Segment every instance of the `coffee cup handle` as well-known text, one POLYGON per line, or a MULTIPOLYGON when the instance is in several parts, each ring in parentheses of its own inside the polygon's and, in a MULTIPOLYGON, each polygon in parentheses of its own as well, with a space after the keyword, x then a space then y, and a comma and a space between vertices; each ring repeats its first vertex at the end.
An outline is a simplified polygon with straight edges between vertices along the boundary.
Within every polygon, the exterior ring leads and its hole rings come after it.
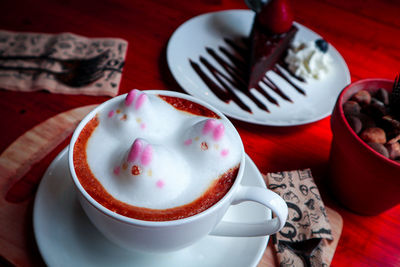
POLYGON ((249 237, 272 235, 282 229, 286 221, 288 213, 288 209, 284 200, 277 194, 267 189, 253 186, 240 186, 235 195, 232 205, 235 205, 245 201, 253 201, 265 206, 271 210, 276 216, 272 219, 251 223, 241 223, 222 221, 218 224, 210 234, 220 236, 249 237))

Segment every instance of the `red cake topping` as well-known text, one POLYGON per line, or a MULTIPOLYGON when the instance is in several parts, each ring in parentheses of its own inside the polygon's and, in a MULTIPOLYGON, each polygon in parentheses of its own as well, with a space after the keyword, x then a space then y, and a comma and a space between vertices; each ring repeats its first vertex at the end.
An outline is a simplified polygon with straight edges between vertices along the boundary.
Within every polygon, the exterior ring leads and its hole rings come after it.
POLYGON ((289 4, 287 0, 272 0, 263 7, 261 11, 257 16, 259 24, 266 29, 274 33, 279 34, 289 31, 293 23, 293 14, 289 4))

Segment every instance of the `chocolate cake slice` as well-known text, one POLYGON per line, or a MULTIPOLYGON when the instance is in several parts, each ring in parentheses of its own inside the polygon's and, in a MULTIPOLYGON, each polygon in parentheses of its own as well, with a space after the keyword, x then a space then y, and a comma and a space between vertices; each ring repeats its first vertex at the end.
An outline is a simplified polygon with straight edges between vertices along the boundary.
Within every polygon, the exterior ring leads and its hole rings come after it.
POLYGON ((250 47, 249 70, 249 78, 248 89, 255 88, 260 80, 264 77, 267 71, 273 69, 276 63, 285 55, 288 48, 295 36, 298 30, 296 26, 292 25, 288 31, 280 34, 274 33, 266 29, 259 24, 257 19, 255 19, 250 37, 250 47))

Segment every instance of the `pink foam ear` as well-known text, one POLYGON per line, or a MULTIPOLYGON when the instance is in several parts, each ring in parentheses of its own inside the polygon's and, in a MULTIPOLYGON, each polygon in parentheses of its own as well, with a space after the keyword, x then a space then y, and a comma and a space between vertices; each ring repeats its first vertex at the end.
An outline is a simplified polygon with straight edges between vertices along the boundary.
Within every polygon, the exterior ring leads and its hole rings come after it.
POLYGON ((142 105, 146 102, 148 98, 146 94, 145 93, 141 93, 143 94, 139 95, 138 99, 136 100, 135 107, 136 110, 140 109, 142 105))
POLYGON ((134 100, 136 96, 139 91, 140 90, 135 89, 133 90, 131 90, 128 94, 125 100, 125 104, 126 106, 130 106, 134 100))
POLYGON ((222 123, 220 124, 214 129, 213 136, 214 140, 217 141, 219 140, 223 137, 225 128, 224 129, 224 125, 222 123))
POLYGON ((204 125, 202 132, 203 134, 204 135, 211 131, 216 127, 217 121, 213 119, 208 119, 204 125))
POLYGON ((128 158, 128 162, 133 162, 138 158, 143 146, 143 142, 141 140, 137 139, 136 139, 133 144, 129 153, 128 158))
POLYGON ((141 161, 142 165, 146 166, 147 165, 152 161, 153 153, 153 149, 151 145, 149 143, 144 149, 141 156, 141 161))

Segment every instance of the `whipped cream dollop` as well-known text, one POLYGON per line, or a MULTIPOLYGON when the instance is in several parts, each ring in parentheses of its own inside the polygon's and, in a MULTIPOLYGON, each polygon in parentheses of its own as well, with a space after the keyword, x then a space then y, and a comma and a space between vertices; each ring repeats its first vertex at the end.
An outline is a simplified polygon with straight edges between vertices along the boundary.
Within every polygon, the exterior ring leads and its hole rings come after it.
POLYGON ((288 54, 285 58, 285 62, 288 66, 289 71, 290 71, 295 75, 306 80, 309 79, 314 79, 318 80, 322 78, 327 75, 331 67, 332 61, 331 56, 327 52, 328 48, 328 44, 325 40, 319 39, 315 41, 303 42, 294 42, 288 50, 288 54))
POLYGON ((227 120, 205 117, 179 110, 155 94, 147 94, 138 90, 132 90, 123 101, 114 101, 104 107, 97 115, 99 123, 88 141, 86 149, 88 164, 93 174, 102 185, 114 198, 131 205, 155 209, 162 209, 171 208, 187 204, 199 198, 219 176, 240 163, 241 157, 241 148, 239 136, 227 120))

